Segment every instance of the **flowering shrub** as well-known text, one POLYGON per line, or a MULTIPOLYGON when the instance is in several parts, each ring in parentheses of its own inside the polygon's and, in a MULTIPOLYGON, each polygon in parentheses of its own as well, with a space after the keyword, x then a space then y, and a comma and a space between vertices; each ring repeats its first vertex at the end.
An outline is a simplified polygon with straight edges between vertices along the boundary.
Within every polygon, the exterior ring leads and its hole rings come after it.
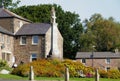
POLYGON ((26 64, 20 65, 12 71, 12 74, 14 74, 22 76, 28 76, 30 68, 30 66, 33 66, 34 72, 36 76, 51 77, 63 77, 65 73, 65 64, 69 69, 70 75, 71 77, 75 77, 79 76, 78 71, 81 70, 82 70, 85 75, 87 72, 91 72, 92 70, 93 69, 89 67, 85 67, 81 62, 75 62, 71 60, 68 60, 68 59, 61 62, 62 61, 56 60, 51 60, 39 59, 41 60, 34 61, 30 63, 26 64))
POLYGON ((118 70, 112 69, 108 71, 102 70, 99 71, 100 75, 100 77, 105 78, 109 78, 116 79, 120 78, 120 71, 118 70))

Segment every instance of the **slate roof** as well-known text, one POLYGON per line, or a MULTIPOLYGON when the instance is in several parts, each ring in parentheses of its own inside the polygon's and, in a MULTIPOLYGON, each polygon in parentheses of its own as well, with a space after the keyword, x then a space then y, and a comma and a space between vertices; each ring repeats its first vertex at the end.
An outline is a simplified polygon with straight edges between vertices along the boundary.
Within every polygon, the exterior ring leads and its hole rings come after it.
POLYGON ((0 8, 0 18, 9 18, 7 17, 11 18, 9 17, 15 17, 26 21, 31 22, 31 21, 20 16, 15 14, 15 13, 12 12, 6 9, 0 8))
POLYGON ((17 33, 14 35, 45 35, 48 30, 51 26, 50 24, 44 23, 33 23, 29 24, 25 24, 20 28, 22 29, 19 29, 17 33))
POLYGON ((7 35, 12 35, 14 34, 10 32, 5 29, 4 28, 0 26, 0 33, 9 34, 7 35))
POLYGON ((92 53, 92 52, 77 52, 76 57, 74 58, 79 59, 83 58, 92 59, 92 57, 97 59, 106 58, 119 58, 120 60, 120 52, 117 53, 113 52, 93 52, 93 56, 92 53))

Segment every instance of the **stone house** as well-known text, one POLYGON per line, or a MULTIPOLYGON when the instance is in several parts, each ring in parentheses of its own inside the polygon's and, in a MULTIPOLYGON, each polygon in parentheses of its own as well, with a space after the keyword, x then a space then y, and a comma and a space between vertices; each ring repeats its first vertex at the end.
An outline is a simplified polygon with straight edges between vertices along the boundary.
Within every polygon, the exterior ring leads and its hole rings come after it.
POLYGON ((106 70, 113 69, 120 69, 120 52, 116 52, 118 51, 114 52, 77 52, 76 59, 76 60, 81 61, 84 65, 93 67, 102 69, 106 70))
POLYGON ((14 60, 10 58, 13 58, 13 40, 12 42, 13 38, 13 34, 10 32, 6 30, 0 26, 0 59, 5 60, 11 65, 13 61, 14 60))
MULTIPOLYGON (((29 20, 17 15, 14 13, 9 11, 9 10, 2 8, 0 8, 0 34, 1 36, 3 35, 7 38, 4 38, 4 50, 2 47, 3 44, 1 42, 0 45, 1 46, 0 53, 0 59, 6 60, 8 61, 9 65, 12 65, 14 63, 20 64, 21 62, 24 63, 30 62, 37 59, 48 58, 54 59, 54 58, 62 60, 63 58, 63 38, 59 31, 57 27, 56 19, 55 10, 56 9, 52 8, 51 15, 51 20, 52 20, 50 24, 48 23, 33 23, 29 20), (9 60, 7 60, 7 56, 7 54, 5 57, 6 59, 3 58, 2 54, 4 53, 3 50, 6 51, 8 51, 10 52, 9 56, 9 60), (10 45, 9 45, 6 43, 8 39, 7 37, 9 37, 10 45)), ((1 40, 2 37, 0 37, 1 40)))

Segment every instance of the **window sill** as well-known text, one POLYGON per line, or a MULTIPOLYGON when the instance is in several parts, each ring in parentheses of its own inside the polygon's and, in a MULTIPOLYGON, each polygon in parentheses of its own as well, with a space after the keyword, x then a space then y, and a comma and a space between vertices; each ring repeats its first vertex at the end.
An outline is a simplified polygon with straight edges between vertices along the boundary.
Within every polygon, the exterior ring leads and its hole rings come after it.
POLYGON ((38 45, 38 43, 32 43, 32 45, 38 45))
POLYGON ((28 44, 21 44, 19 45, 23 45, 23 46, 28 44))

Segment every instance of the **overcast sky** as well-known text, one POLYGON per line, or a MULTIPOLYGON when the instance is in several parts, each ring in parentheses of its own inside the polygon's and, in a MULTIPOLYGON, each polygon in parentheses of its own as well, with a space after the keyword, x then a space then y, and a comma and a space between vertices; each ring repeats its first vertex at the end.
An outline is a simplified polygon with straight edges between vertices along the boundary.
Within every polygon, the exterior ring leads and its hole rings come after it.
POLYGON ((48 4, 48 3, 52 4, 56 3, 54 4, 59 4, 65 11, 69 11, 74 12, 80 15, 80 19, 85 20, 83 19, 88 18, 95 13, 100 13, 103 17, 107 18, 111 16, 116 20, 120 22, 120 0, 21 0, 21 4, 20 2, 19 6, 28 5, 33 5, 44 4, 48 4))

